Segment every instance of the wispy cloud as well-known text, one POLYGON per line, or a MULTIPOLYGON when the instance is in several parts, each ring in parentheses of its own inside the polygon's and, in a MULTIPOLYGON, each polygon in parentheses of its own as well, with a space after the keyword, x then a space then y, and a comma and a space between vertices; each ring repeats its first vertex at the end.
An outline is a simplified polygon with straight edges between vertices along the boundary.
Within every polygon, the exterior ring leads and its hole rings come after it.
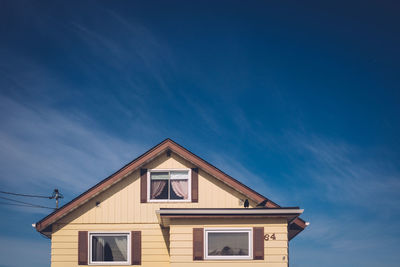
POLYGON ((317 186, 321 192, 321 197, 333 202, 340 202, 372 209, 399 209, 397 204, 400 199, 398 193, 400 189, 400 173, 394 163, 380 156, 374 151, 358 148, 342 142, 315 137, 304 139, 297 143, 302 154, 307 156, 305 163, 301 168, 301 172, 309 178, 313 179, 317 186))
POLYGON ((383 221, 378 220, 373 216, 360 216, 354 213, 353 216, 349 216, 348 211, 344 209, 342 213, 335 216, 330 216, 330 213, 314 215, 312 222, 306 234, 302 236, 302 240, 314 242, 321 245, 326 246, 338 251, 363 251, 385 247, 388 249, 397 242, 399 232, 396 227, 389 221, 383 221), (383 227, 385 229, 384 233, 378 230, 383 227), (382 242, 371 242, 374 240, 379 240, 382 242))
POLYGON ((94 123, 91 119, 82 114, 64 114, 56 110, 46 107, 35 108, 23 105, 5 97, 0 97, 1 126, 0 143, 1 185, 5 188, 16 190, 43 192, 56 187, 66 190, 71 194, 75 194, 81 192, 119 168, 136 156, 144 151, 144 145, 136 140, 124 141, 115 136, 108 134, 94 123))
POLYGON ((145 91, 151 89, 154 85, 169 98, 173 99, 173 93, 168 84, 168 79, 173 75, 175 67, 173 57, 167 43, 157 37, 146 27, 137 22, 128 21, 122 16, 115 12, 98 7, 97 11, 103 15, 105 21, 89 22, 85 21, 84 23, 79 19, 71 21, 64 26, 75 36, 80 40, 89 53, 86 57, 91 60, 85 60, 76 56, 75 61, 79 62, 79 67, 84 69, 92 79, 103 81, 105 77, 90 74, 94 72, 97 73, 106 67, 111 74, 119 77, 121 83, 133 89, 141 88, 141 93, 146 95, 145 91))
POLYGON ((302 179, 305 185, 295 193, 308 204, 306 216, 312 223, 295 242, 295 256, 299 261, 305 248, 312 248, 315 253, 315 257, 309 257, 310 266, 319 266, 318 262, 325 261, 333 254, 339 254, 343 257, 333 259, 327 266, 334 266, 352 263, 355 266, 376 266, 379 260, 373 261, 364 255, 375 254, 377 259, 390 250, 391 262, 396 261, 395 248, 400 236, 400 232, 391 221, 396 220, 399 210, 398 204, 400 200, 398 193, 400 189, 400 176, 396 165, 384 157, 380 157, 378 152, 373 149, 360 148, 342 141, 316 136, 303 137, 291 135, 294 150, 302 159, 295 164, 294 172, 302 179))
POLYGON ((153 108, 149 105, 150 89, 155 88, 171 98, 172 93, 167 85, 166 79, 173 68, 172 58, 166 45, 157 39, 150 30, 136 22, 127 21, 121 16, 100 6, 93 6, 96 12, 102 14, 103 20, 87 21, 79 16, 59 21, 50 16, 39 16, 35 21, 35 30, 49 35, 50 41, 64 41, 68 45, 68 38, 81 43, 82 51, 62 53, 63 65, 70 71, 60 70, 47 62, 38 62, 33 58, 23 57, 6 50, 0 50, 1 54, 8 58, 12 57, 11 63, 0 62, 0 80, 2 87, 0 98, 0 170, 2 188, 33 193, 43 193, 58 186, 70 198, 81 192, 112 173, 147 149, 146 142, 154 138, 165 138, 160 131, 159 120, 147 112, 153 108), (121 120, 113 120, 117 117, 124 118, 124 125, 121 120))
POLYGON ((254 172, 255 171, 250 170, 242 163, 236 159, 230 156, 225 153, 217 153, 214 151, 210 151, 207 156, 209 158, 210 162, 229 175, 272 200, 278 203, 282 201, 282 194, 280 194, 280 190, 268 183, 268 177, 266 177, 265 173, 261 175, 254 172))
POLYGON ((292 241, 291 245, 293 262, 302 262, 306 260, 310 266, 320 266, 321 262, 324 262, 324 266, 342 266, 346 265, 357 266, 379 266, 383 264, 386 266, 398 266, 394 262, 400 261, 400 257, 397 252, 397 245, 399 237, 399 231, 396 226, 389 220, 382 220, 382 217, 369 216, 361 216, 355 211, 350 212, 345 210, 337 216, 329 216, 329 211, 325 213, 314 214, 311 224, 302 234, 292 241), (370 258, 366 255, 374 255, 370 258), (385 264, 389 262, 393 264, 385 264))

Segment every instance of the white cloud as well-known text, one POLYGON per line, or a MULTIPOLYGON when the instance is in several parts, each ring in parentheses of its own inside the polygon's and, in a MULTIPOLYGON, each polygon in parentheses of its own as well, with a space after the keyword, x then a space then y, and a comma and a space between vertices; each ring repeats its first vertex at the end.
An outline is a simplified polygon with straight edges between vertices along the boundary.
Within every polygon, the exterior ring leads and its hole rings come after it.
POLYGON ((392 223, 396 219, 399 209, 398 205, 400 197, 397 193, 400 189, 400 175, 395 165, 372 149, 369 150, 350 145, 344 142, 314 136, 306 138, 292 136, 296 151, 304 159, 296 163, 295 167, 298 177, 304 177, 305 185, 298 194, 308 203, 306 219, 312 223, 294 242, 294 248, 296 261, 308 262, 310 266, 320 266, 321 262, 326 266, 346 265, 351 266, 374 266, 385 258, 379 259, 380 255, 384 253, 390 257, 390 262, 396 262, 396 245, 398 241, 399 232, 396 225, 392 223), (307 249, 312 249, 313 253, 307 252, 307 249), (376 255, 371 258, 364 255, 376 255), (332 255, 342 255, 339 257, 332 257, 332 255))
MULTIPOLYGON (((321 262, 325 266, 377 266, 381 263, 386 261, 391 262, 398 262, 400 259, 397 252, 398 234, 397 226, 389 221, 381 220, 381 218, 363 216, 362 218, 355 213, 351 214, 345 211, 340 216, 329 216, 329 212, 316 214, 313 214, 310 226, 302 233, 294 239, 291 243, 292 258, 294 263, 299 262, 307 262, 307 266, 321 266, 321 262), (389 256, 390 260, 385 259, 383 255, 389 256)), ((386 265, 389 266, 397 266, 395 265, 386 265)), ((295 264, 293 266, 301 266, 295 264)))
POLYGON ((298 148, 302 154, 308 156, 304 164, 298 167, 298 171, 306 177, 311 178, 316 184, 313 186, 320 191, 320 197, 331 202, 340 202, 372 209, 399 209, 397 203, 400 198, 398 194, 400 187, 400 174, 395 165, 391 162, 381 157, 376 153, 352 146, 343 142, 337 142, 317 137, 313 137, 308 139, 303 139, 297 143, 298 148))
POLYGON ((1 183, 3 188, 11 189, 19 192, 42 193, 57 187, 74 195, 85 190, 121 167, 142 153, 145 149, 141 143, 133 141, 126 141, 106 133, 92 121, 82 114, 65 114, 50 108, 34 108, 20 104, 8 98, 0 97, 0 111, 1 115, 0 136, 0 151, 1 183))
POLYGON ((273 187, 267 182, 267 178, 265 174, 261 175, 255 173, 250 170, 239 161, 223 153, 217 153, 209 151, 207 155, 211 163, 224 172, 242 183, 275 202, 279 204, 282 202, 282 194, 280 194, 278 189, 273 187))

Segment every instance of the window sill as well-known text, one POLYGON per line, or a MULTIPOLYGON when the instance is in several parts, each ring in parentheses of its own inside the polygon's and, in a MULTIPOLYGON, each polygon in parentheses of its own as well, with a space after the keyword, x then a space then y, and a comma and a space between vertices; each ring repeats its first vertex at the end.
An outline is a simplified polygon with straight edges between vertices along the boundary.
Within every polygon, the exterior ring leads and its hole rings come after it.
POLYGON ((260 262, 260 260, 254 260, 253 258, 239 259, 232 259, 234 258, 228 259, 216 259, 204 258, 204 261, 211 262, 209 263, 213 262, 217 262, 215 263, 223 261, 224 262, 232 262, 232 263, 240 261, 238 262, 260 262))
POLYGON ((90 263, 87 265, 92 266, 111 266, 109 265, 118 266, 127 266, 131 265, 130 263, 126 262, 103 262, 105 263, 101 262, 97 262, 93 263, 90 263))
POLYGON ((191 203, 192 201, 191 199, 183 200, 170 200, 164 199, 166 200, 160 199, 151 199, 146 202, 157 203, 191 203))
POLYGON ((249 261, 253 260, 253 257, 249 256, 237 257, 234 256, 230 257, 210 257, 206 256, 204 259, 204 260, 211 261, 241 261, 245 260, 249 261))

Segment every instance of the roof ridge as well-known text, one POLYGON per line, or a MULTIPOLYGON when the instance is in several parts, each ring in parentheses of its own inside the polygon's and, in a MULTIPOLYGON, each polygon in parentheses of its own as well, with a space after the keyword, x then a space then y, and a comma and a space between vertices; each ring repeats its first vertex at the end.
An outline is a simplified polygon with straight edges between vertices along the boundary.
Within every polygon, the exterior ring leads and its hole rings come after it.
MULTIPOLYGON (((210 163, 190 151, 174 141, 170 138, 166 138, 161 142, 151 148, 136 158, 125 165, 114 173, 99 182, 61 207, 40 220, 36 224, 37 231, 41 232, 47 227, 64 216, 71 212, 91 199, 95 195, 110 187, 121 180, 128 175, 153 159, 165 151, 169 149, 180 156, 234 189, 256 202, 266 201, 266 207, 271 208, 280 208, 280 206, 266 197, 247 186, 224 172, 210 163)), ((304 224, 304 221, 299 218, 300 224, 304 224)))

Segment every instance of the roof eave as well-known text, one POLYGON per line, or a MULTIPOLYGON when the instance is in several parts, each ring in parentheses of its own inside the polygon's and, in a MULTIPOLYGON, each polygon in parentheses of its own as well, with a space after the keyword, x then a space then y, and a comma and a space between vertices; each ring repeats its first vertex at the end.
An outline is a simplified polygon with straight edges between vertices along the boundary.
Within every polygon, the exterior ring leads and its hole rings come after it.
POLYGON ((272 209, 257 209, 259 208, 251 209, 193 209, 190 208, 186 209, 162 209, 155 211, 159 222, 161 226, 167 227, 171 224, 171 219, 209 219, 228 218, 232 219, 239 218, 253 218, 283 218, 290 222, 294 221, 305 210, 299 209, 276 208, 272 209))
MULTIPOLYGON (((265 200, 268 200, 266 207, 275 208, 279 208, 280 206, 257 192, 248 187, 232 177, 228 175, 214 166, 168 138, 163 141, 152 148, 132 161, 116 172, 100 182, 72 200, 59 209, 50 214, 37 222, 35 227, 37 231, 43 233, 44 229, 50 226, 55 222, 87 202, 93 197, 108 189, 110 187, 119 181, 167 150, 172 150, 172 151, 201 169, 244 195, 255 202, 261 202, 265 200)), ((298 217, 295 221, 297 223, 297 222, 298 217)))

